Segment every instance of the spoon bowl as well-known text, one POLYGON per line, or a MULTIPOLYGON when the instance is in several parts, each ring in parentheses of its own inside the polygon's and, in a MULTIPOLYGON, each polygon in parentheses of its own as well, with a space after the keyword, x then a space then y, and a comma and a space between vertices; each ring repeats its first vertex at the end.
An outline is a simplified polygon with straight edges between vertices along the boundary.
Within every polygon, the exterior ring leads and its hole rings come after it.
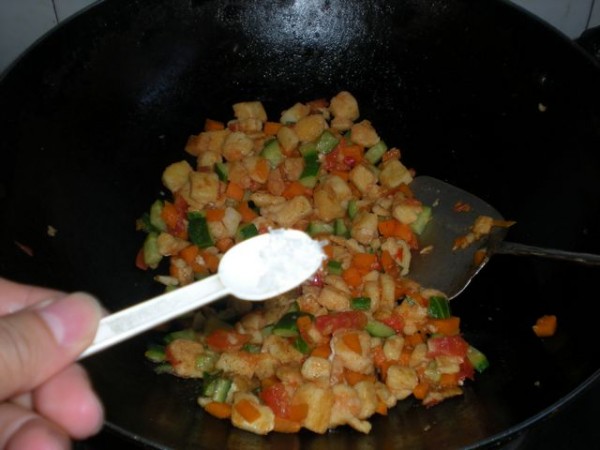
POLYGON ((218 273, 104 317, 100 322, 94 341, 78 358, 81 359, 125 340, 156 326, 201 307, 228 295, 233 295, 244 300, 256 301, 271 298, 288 291, 299 285, 317 271, 325 256, 321 245, 302 231, 286 229, 272 231, 248 239, 236 245, 223 255, 219 265, 218 273))
POLYGON ((429 251, 415 253, 412 258, 409 277, 424 286, 437 289, 445 293, 450 300, 460 294, 487 263, 493 254, 505 254, 525 256, 532 256, 557 259, 588 265, 600 265, 600 255, 566 251, 558 249, 545 248, 504 241, 508 231, 507 227, 493 227, 491 233, 462 249, 454 249, 455 240, 468 234, 478 216, 489 216, 499 221, 504 221, 503 217, 494 207, 475 195, 435 178, 427 176, 417 176, 410 185, 414 195, 426 205, 432 205, 432 218, 422 233, 420 241, 422 249, 428 248, 429 251), (456 205, 466 205, 466 208, 457 208, 456 205))

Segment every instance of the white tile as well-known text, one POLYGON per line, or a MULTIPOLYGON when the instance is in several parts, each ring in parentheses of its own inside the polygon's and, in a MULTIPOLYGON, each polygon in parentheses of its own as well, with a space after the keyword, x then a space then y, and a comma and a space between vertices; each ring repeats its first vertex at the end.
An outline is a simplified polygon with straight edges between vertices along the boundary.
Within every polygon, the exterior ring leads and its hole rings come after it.
POLYGON ((576 38, 586 29, 589 16, 594 0, 511 0, 516 4, 531 12, 549 23, 561 31, 569 37, 576 38))
POLYGON ((0 72, 40 37, 52 28, 57 22, 52 0, 0 0, 0 72))
POLYGON ((57 15, 59 21, 65 19, 75 13, 95 2, 97 0, 54 0, 57 15))

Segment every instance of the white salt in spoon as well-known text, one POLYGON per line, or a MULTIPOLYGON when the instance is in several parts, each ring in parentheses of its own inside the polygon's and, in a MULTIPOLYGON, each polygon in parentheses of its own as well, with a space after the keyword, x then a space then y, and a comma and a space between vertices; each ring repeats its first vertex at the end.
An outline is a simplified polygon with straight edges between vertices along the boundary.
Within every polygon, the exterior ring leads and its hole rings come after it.
POLYGON ((322 246, 302 231, 287 229, 277 230, 251 238, 236 245, 226 252, 220 261, 218 273, 201 280, 122 310, 101 319, 96 336, 92 344, 80 355, 79 359, 86 357, 138 334, 225 296, 232 295, 241 299, 254 301, 267 299, 288 291, 300 284, 316 272, 325 257, 322 246))

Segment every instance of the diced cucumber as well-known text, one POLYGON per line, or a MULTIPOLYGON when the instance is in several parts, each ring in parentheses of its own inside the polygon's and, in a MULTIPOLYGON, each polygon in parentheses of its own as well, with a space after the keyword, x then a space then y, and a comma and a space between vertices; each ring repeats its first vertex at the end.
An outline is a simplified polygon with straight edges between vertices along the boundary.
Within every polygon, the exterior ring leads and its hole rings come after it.
POLYGON ((309 223, 306 231, 310 236, 314 236, 324 234, 334 234, 334 227, 330 224, 318 221, 313 221, 309 223))
POLYGON ((240 241, 242 241, 255 236, 259 234, 257 227, 252 223, 248 223, 248 224, 243 225, 239 228, 237 232, 237 236, 240 241))
POLYGON ((310 347, 307 343, 302 337, 298 336, 294 341, 293 345, 297 350, 303 354, 307 354, 311 351, 310 347))
POLYGON ((275 168, 283 161, 284 157, 277 139, 271 139, 266 143, 261 152, 260 155, 269 161, 270 167, 275 168))
POLYGON ((342 263, 339 261, 333 260, 329 260, 327 264, 327 268, 329 273, 333 275, 341 275, 343 271, 342 268, 342 263))
POLYGON ((304 160, 305 164, 304 168, 299 180, 303 185, 309 188, 313 188, 316 184, 319 171, 321 165, 318 158, 318 154, 316 153, 310 153, 304 156, 304 160))
POLYGON ((388 148, 384 141, 380 140, 378 143, 371 147, 367 150, 364 157, 368 161, 373 165, 376 165, 382 157, 388 148))
POLYGON ((226 399, 230 389, 232 385, 232 381, 228 378, 223 377, 216 375, 206 376, 204 380, 204 385, 202 393, 203 396, 212 398, 215 401, 222 402, 226 399))
POLYGON ((351 199, 348 203, 347 212, 350 219, 354 219, 356 216, 358 212, 358 207, 357 200, 355 199, 351 199))
POLYGON ((260 353, 261 349, 261 346, 258 344, 252 344, 248 343, 250 344, 245 344, 242 348, 243 351, 253 354, 257 354, 260 353))
POLYGON ((143 251, 144 263, 149 267, 153 269, 157 268, 159 264, 163 257, 160 253, 158 249, 158 233, 154 232, 150 232, 146 237, 143 246, 143 251))
POLYGON ((210 351, 205 351, 204 353, 197 357, 195 362, 196 368, 204 372, 209 372, 213 370, 218 359, 218 354, 210 351))
POLYGON ((195 331, 191 328, 187 328, 169 333, 164 336, 164 342, 168 344, 173 341, 179 339, 192 340, 192 341, 196 339, 196 335, 195 331))
POLYGON ((148 346, 148 347, 145 353, 145 357, 149 360, 155 363, 161 363, 166 361, 165 346, 152 344, 148 346))
POLYGON ((218 161, 215 165, 215 171, 220 181, 227 181, 228 179, 228 168, 227 163, 219 162, 218 161))
POLYGON ((350 236, 350 232, 345 223, 344 219, 340 218, 337 218, 334 222, 334 235, 349 238, 350 236))
POLYGON ((331 152, 339 143, 339 139, 334 136, 329 130, 325 130, 321 135, 318 140, 316 144, 316 148, 319 154, 326 154, 331 152))
POLYGON ((150 210, 150 214, 149 218, 151 225, 160 231, 166 231, 167 228, 165 223, 161 216, 162 210, 165 203, 161 200, 156 200, 151 206, 150 210))
POLYGON ((313 317, 309 314, 304 312, 296 311, 284 314, 277 323, 273 326, 272 334, 274 334, 283 337, 294 337, 298 336, 298 332, 297 321, 299 317, 304 316, 313 317))
POLYGON ((200 212, 190 212, 188 215, 188 234, 191 242, 201 248, 206 248, 214 245, 214 243, 210 233, 206 219, 200 212))
POLYGON ((417 218, 410 226, 413 231, 418 235, 422 234, 426 226, 431 219, 432 211, 431 207, 423 205, 422 210, 417 217, 417 218))
POLYGON ((451 317, 451 314, 449 302, 447 298, 442 296, 433 296, 429 298, 428 313, 429 317, 436 319, 445 319, 451 317))
POLYGON ((365 328, 368 333, 375 337, 379 337, 384 338, 392 336, 396 334, 395 330, 389 326, 383 323, 373 319, 369 320, 365 328))
POLYGON ((318 157, 318 153, 316 145, 314 142, 309 142, 301 145, 299 149, 300 154, 305 158, 309 157, 318 157))
POLYGON ((467 350, 467 357, 470 363, 473 365, 474 369, 481 373, 482 372, 489 367, 490 363, 486 356, 480 351, 473 346, 469 346, 467 350))
POLYGON ((369 297, 356 297, 351 299, 351 308, 354 310, 366 310, 366 311, 370 310, 371 306, 371 298, 369 297))

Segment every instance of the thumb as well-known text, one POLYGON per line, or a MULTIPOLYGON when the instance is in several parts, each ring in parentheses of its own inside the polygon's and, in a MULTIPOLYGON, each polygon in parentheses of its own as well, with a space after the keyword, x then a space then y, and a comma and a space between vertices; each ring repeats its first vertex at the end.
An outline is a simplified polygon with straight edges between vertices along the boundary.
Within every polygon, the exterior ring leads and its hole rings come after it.
POLYGON ((59 299, 43 303, 33 308, 27 309, 11 315, 0 317, 0 372, 2 379, 0 386, 0 400, 30 391, 73 362, 86 347, 93 341, 101 314, 101 307, 93 297, 82 293, 75 293, 59 299))

